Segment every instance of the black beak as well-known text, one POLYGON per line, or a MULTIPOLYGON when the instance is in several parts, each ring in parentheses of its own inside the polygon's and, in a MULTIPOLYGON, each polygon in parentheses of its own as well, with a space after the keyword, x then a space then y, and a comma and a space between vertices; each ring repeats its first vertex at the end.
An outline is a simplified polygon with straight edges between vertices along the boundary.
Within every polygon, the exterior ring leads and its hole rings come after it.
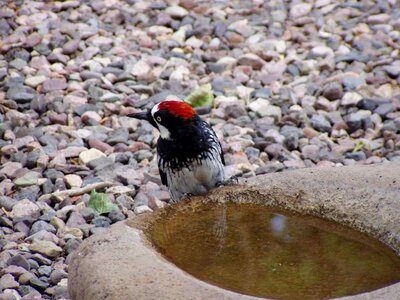
POLYGON ((150 113, 148 112, 138 112, 140 113, 135 113, 129 114, 126 116, 142 120, 145 120, 150 122, 152 118, 151 117, 150 113))
POLYGON ((157 128, 157 125, 154 120, 151 114, 151 112, 150 110, 146 112, 142 112, 129 114, 126 116, 142 120, 146 120, 146 121, 150 122, 150 124, 156 128, 157 128))

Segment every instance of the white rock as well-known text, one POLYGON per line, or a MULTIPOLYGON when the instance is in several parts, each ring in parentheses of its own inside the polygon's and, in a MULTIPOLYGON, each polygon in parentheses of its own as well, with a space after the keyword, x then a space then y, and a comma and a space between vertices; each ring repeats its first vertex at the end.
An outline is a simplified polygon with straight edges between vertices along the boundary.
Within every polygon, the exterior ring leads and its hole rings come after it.
POLYGON ((67 186, 67 187, 72 188, 80 188, 82 185, 83 181, 80 176, 79 176, 75 174, 69 174, 64 176, 64 180, 67 186))
POLYGON ((270 105, 266 107, 263 107, 259 110, 256 112, 262 117, 272 117, 278 121, 281 119, 282 115, 281 108, 277 106, 271 105, 270 105))
POLYGON ((134 212, 137 214, 141 214, 149 212, 153 212, 153 210, 149 207, 146 205, 139 205, 134 208, 134 212))
POLYGON ((151 69, 150 65, 148 64, 143 60, 139 60, 134 66, 131 72, 131 74, 139 78, 142 78, 146 76, 150 73, 151 69))
POLYGON ((296 19, 307 15, 309 14, 312 8, 312 5, 309 3, 299 3, 294 5, 293 5, 290 10, 290 16, 292 19, 296 19))
POLYGON ((104 153, 97 149, 93 148, 90 149, 85 151, 84 151, 79 154, 79 160, 82 164, 86 164, 93 160, 106 156, 104 153))
POLYGON ((226 68, 230 69, 234 67, 237 63, 237 60, 235 58, 228 56, 227 56, 220 58, 217 62, 217 64, 220 64, 226 66, 226 68))
POLYGON ((35 88, 39 85, 43 83, 43 82, 47 80, 47 77, 43 75, 39 75, 37 76, 27 77, 24 82, 27 85, 33 88, 35 88))
POLYGON ((199 39, 194 36, 190 37, 190 38, 186 40, 185 45, 189 46, 193 48, 199 48, 203 45, 203 41, 199 39))
POLYGON ((267 99, 259 98, 249 104, 249 106, 248 106, 250 110, 256 113, 264 108, 265 108, 270 105, 270 103, 267 99))
POLYGON ((341 104, 345 106, 355 106, 358 102, 362 100, 363 98, 361 95, 356 92, 346 92, 341 100, 341 104))
POLYGON ((176 5, 174 5, 169 7, 164 11, 173 18, 181 19, 187 15, 188 13, 188 11, 184 8, 180 6, 176 5))

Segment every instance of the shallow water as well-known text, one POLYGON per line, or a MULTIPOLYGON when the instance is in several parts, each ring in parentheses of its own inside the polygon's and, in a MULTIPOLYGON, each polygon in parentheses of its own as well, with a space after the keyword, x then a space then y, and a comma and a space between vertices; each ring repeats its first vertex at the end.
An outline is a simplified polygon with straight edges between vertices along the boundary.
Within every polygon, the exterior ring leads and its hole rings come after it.
POLYGON ((231 203, 217 205, 205 204, 183 211, 176 211, 153 227, 149 233, 152 240, 161 253, 180 268, 200 279, 232 291, 255 296, 284 299, 320 299, 350 295, 373 290, 400 281, 400 258, 387 247, 356 232, 329 222, 314 218, 282 214, 263 206, 251 204, 236 204, 231 203))

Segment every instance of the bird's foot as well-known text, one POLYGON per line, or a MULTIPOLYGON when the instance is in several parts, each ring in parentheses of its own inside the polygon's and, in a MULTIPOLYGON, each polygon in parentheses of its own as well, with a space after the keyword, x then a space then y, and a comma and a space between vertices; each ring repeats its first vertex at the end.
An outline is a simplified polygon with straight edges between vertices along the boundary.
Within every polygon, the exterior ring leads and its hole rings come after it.
POLYGON ((217 183, 217 186, 225 186, 234 185, 239 183, 238 177, 234 175, 229 178, 224 180, 217 183))
POLYGON ((195 195, 191 193, 184 193, 181 199, 189 198, 187 199, 189 199, 195 195))

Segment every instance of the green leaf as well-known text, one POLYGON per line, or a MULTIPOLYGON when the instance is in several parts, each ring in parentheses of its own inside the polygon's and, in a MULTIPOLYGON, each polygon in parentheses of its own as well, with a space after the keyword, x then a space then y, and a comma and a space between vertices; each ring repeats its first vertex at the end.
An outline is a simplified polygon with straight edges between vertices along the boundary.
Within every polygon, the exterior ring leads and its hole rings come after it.
POLYGON ((94 190, 92 190, 90 198, 88 203, 88 207, 90 207, 95 210, 98 214, 105 214, 110 212, 117 207, 116 205, 111 202, 107 194, 103 193, 98 193, 94 190))
POLYGON ((202 86, 201 86, 193 91, 184 101, 194 107, 210 105, 212 105, 214 100, 214 96, 212 90, 211 84, 206 84, 202 86))
POLYGON ((353 148, 353 152, 357 152, 363 148, 364 147, 364 143, 362 141, 358 141, 354 149, 353 148))

